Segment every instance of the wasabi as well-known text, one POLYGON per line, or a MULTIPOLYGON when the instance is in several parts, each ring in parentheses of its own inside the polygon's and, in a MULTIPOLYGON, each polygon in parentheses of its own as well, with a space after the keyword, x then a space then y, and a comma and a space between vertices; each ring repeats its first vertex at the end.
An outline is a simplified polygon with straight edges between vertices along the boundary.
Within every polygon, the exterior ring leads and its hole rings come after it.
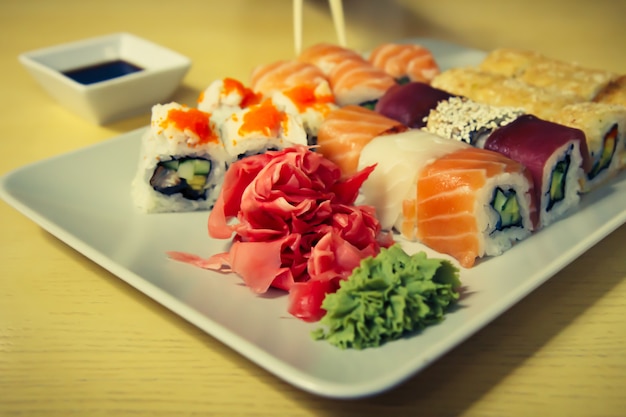
POLYGON ((328 328, 318 328, 311 333, 314 340, 325 340, 342 349, 364 349, 370 347, 376 347, 441 321, 447 309, 458 300, 460 284, 459 269, 447 260, 434 258, 428 259, 425 251, 409 255, 396 243, 388 249, 383 248, 377 256, 364 259, 347 280, 341 281, 339 290, 325 296, 322 306, 326 313, 319 322, 328 328))

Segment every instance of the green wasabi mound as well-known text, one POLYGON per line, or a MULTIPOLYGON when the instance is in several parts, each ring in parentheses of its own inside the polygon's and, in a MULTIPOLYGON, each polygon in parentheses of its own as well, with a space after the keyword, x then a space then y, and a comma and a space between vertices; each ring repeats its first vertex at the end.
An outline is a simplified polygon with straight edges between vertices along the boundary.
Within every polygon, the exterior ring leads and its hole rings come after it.
POLYGON ((383 248, 377 256, 364 259, 347 280, 341 281, 339 290, 325 296, 321 307, 327 312, 319 322, 328 329, 318 328, 311 333, 314 340, 325 340, 342 349, 362 349, 378 346, 424 328, 429 325, 442 321, 447 308, 458 300, 460 284, 459 269, 447 260, 441 259, 428 259, 425 251, 409 255, 396 243, 388 249, 383 248))

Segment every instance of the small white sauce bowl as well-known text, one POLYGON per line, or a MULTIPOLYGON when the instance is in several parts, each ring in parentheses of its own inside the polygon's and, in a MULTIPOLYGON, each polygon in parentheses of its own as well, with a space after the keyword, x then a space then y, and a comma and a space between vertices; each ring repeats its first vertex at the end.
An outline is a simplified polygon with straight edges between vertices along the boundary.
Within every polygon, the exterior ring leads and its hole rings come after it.
POLYGON ((128 33, 117 33, 26 52, 18 56, 19 60, 40 85, 58 102, 78 115, 96 124, 105 124, 151 111, 152 105, 163 102, 172 96, 191 66, 191 60, 183 55, 149 41, 128 33), (90 84, 83 84, 64 74, 68 70, 91 66, 115 60, 125 61, 141 68, 141 70, 90 84))

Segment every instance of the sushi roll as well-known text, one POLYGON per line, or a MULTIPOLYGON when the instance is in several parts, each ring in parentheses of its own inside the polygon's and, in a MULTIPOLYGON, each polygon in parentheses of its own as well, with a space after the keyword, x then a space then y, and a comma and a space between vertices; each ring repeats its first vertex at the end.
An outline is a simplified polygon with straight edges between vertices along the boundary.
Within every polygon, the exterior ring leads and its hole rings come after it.
POLYGON ((432 132, 448 138, 465 142, 477 147, 495 151, 524 165, 532 174, 538 207, 538 221, 535 225, 537 229, 544 227, 565 215, 577 206, 586 169, 591 165, 585 135, 581 130, 546 121, 524 113, 521 109, 491 106, 462 98, 453 98, 439 104, 437 108, 430 113, 426 129, 432 132))
POLYGON ((464 96, 478 102, 497 106, 520 107, 527 113, 532 114, 543 119, 549 119, 564 106, 583 101, 580 97, 570 92, 562 92, 530 85, 516 78, 510 78, 497 74, 492 74, 473 68, 455 68, 443 72, 434 79, 431 84, 435 87, 456 95, 464 96))
POLYGON ((386 72, 395 78, 399 83, 403 84, 409 82, 422 82, 429 83, 436 75, 440 73, 440 69, 431 51, 422 45, 412 44, 385 43, 378 46, 372 50, 368 57, 368 61, 376 67, 386 72))
POLYGON ((482 71, 495 74, 499 74, 508 77, 516 77, 522 75, 531 62, 539 57, 539 53, 534 51, 514 48, 498 48, 489 52, 480 64, 478 68, 482 71))
MULTIPOLYGON (((598 95, 594 100, 594 102, 616 105, 620 105, 626 107, 626 75, 619 76, 603 90, 598 95)), ((623 145, 624 151, 621 152, 620 157, 620 169, 626 169, 626 144, 623 145)))
POLYGON ((410 240, 414 240, 416 223, 414 213, 403 212, 403 204, 414 210, 415 200, 414 192, 416 184, 417 174, 422 167, 431 161, 450 152, 467 147, 468 145, 435 135, 419 129, 411 129, 399 133, 377 136, 363 147, 358 160, 358 169, 364 169, 369 166, 376 165, 374 170, 363 184, 361 190, 363 204, 374 206, 382 228, 386 230, 395 230, 410 240))
POLYGON ((556 221, 577 207, 580 199, 581 185, 584 180, 585 170, 590 164, 585 136, 581 130, 546 121, 531 115, 522 115, 509 123, 496 129, 484 140, 483 148, 499 153, 524 165, 532 175, 536 197, 538 216, 538 223, 535 229, 540 229, 556 221))
POLYGON ((280 150, 295 145, 307 145, 307 136, 299 116, 285 112, 277 107, 271 99, 266 99, 259 103, 230 113, 219 128, 224 147, 226 152, 233 161, 244 157, 261 153, 270 150, 280 150))
POLYGON ((300 115, 307 134, 309 145, 315 145, 319 126, 331 110, 336 109, 335 98, 331 90, 330 85, 326 77, 316 65, 294 60, 284 60, 256 67, 252 72, 250 85, 253 90, 267 98, 271 98, 277 106, 286 112, 300 115))
POLYGON ((360 165, 378 164, 362 186, 363 204, 371 204, 375 207, 382 226, 392 223, 404 238, 418 241, 439 252, 451 255, 464 267, 472 267, 476 259, 485 256, 496 256, 507 250, 517 241, 524 239, 532 233, 536 219, 536 205, 532 179, 528 171, 523 165, 495 152, 476 148, 463 142, 455 141, 418 129, 413 129, 398 134, 378 137, 371 141, 361 152, 360 165))
POLYGON ((349 105, 330 112, 320 126, 317 139, 317 151, 340 167, 344 176, 350 175, 356 172, 360 154, 364 146, 375 137, 380 135, 402 131, 407 129, 404 125, 368 109, 354 105, 349 105))
POLYGON ((306 86, 299 86, 280 92, 276 92, 270 97, 276 106, 285 112, 299 116, 307 135, 307 141, 310 146, 316 145, 319 128, 330 112, 338 108, 333 95, 327 83, 324 83, 315 88, 311 88, 306 86))
POLYGON ((464 142, 474 146, 482 148, 485 140, 496 129, 513 121, 525 113, 522 109, 513 107, 504 107, 492 106, 462 97, 452 97, 438 103, 428 114, 425 129, 435 134, 448 138, 464 142))
POLYGON ((520 77, 520 80, 533 86, 542 87, 556 91, 574 94, 584 100, 593 100, 612 80, 616 78, 616 75, 608 71, 598 70, 585 67, 576 64, 543 57, 531 62, 520 77))
POLYGON ((582 130, 586 137, 586 141, 590 156, 591 162, 590 168, 586 171, 586 176, 583 188, 583 192, 588 192, 598 187, 613 177, 624 167, 623 163, 625 150, 626 134, 626 107, 620 105, 591 102, 586 102, 569 105, 564 107, 552 117, 551 121, 582 130))
POLYGON ((179 212, 211 209, 219 193, 226 169, 232 158, 226 152, 215 123, 211 118, 211 114, 176 103, 154 105, 152 110, 150 127, 142 137, 140 157, 136 174, 131 185, 133 200, 138 209, 146 213, 167 212, 179 212))
POLYGON ((426 119, 431 110, 438 106, 436 104, 455 96, 447 92, 433 87, 426 83, 420 82, 411 82, 409 83, 396 85, 387 90, 385 94, 378 100, 375 106, 375 111, 385 116, 398 121, 411 128, 423 128, 426 124, 426 119))
POLYGON ((573 62, 569 62, 552 58, 536 52, 512 48, 504 48, 491 51, 479 66, 481 70, 518 78, 523 82, 533 86, 545 88, 559 92, 570 93, 575 95, 586 101, 592 100, 616 78, 616 74, 609 71, 600 70, 586 67, 573 62))
POLYGON ((472 67, 456 67, 444 71, 434 77, 430 85, 453 95, 464 96, 479 102, 489 102, 489 95, 494 88, 508 78, 501 75, 484 72, 472 67))
POLYGON ((418 174, 415 200, 416 236, 419 241, 438 252, 448 254, 455 258, 463 268, 471 268, 478 258, 501 255, 516 243, 528 237, 534 229, 533 218, 536 214, 533 183, 530 173, 523 165, 498 153, 468 146, 440 157, 424 167, 418 174))
POLYGON ((614 80, 599 93, 594 99, 595 102, 599 102, 611 104, 618 104, 626 107, 626 74, 618 77, 614 80))
POLYGON ((226 108, 232 110, 238 108, 244 108, 261 101, 262 95, 256 93, 247 87, 241 82, 232 78, 225 78, 213 81, 199 96, 197 102, 197 108, 202 111, 212 113, 221 108, 226 108))

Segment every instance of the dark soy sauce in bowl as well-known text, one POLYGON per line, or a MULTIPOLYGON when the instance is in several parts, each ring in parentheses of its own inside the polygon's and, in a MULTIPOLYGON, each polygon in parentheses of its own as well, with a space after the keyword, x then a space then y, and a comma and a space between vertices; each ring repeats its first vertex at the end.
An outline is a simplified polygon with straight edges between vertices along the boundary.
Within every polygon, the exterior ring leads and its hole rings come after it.
POLYGON ((143 68, 123 60, 115 60, 63 71, 63 74, 77 82, 87 85, 108 80, 130 74, 144 70, 143 68))

